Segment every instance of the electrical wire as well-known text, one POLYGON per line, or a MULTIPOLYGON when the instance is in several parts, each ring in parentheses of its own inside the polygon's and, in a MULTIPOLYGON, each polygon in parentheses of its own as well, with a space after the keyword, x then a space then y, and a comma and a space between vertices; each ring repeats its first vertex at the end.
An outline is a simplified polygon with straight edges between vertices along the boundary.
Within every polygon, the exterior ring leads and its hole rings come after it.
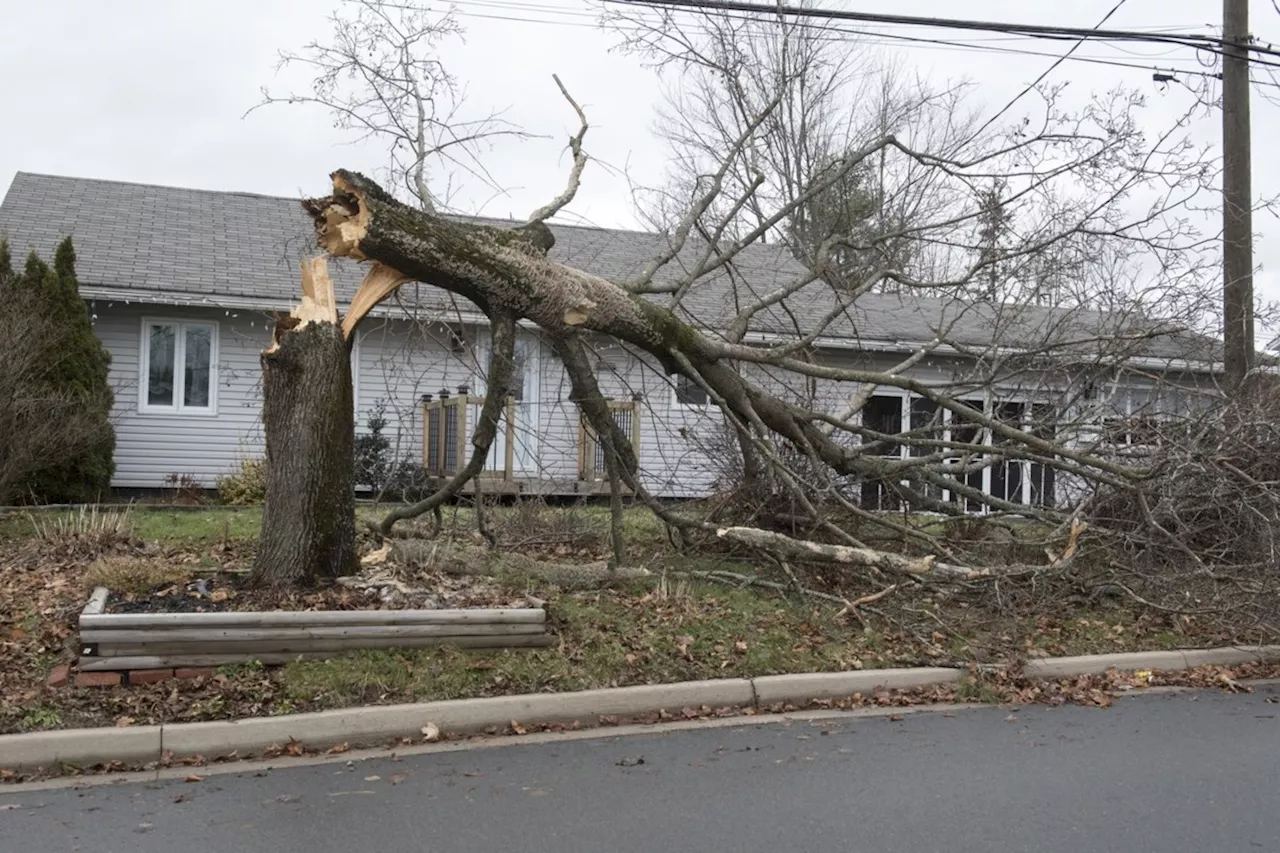
MULTIPOLYGON (((594 14, 577 10, 559 9, 547 4, 529 4, 496 0, 456 0, 438 9, 439 13, 451 12, 462 17, 485 20, 598 30, 602 27, 594 14), (527 7, 533 15, 542 11, 574 17, 591 17, 592 21, 559 20, 527 16, 491 14, 463 9, 462 5, 518 10, 527 7)), ((1062 56, 1055 53, 1024 48, 1003 47, 966 41, 928 38, 830 25, 795 22, 795 26, 820 30, 825 34, 822 38, 843 43, 853 43, 882 46, 904 43, 924 49, 974 51, 988 54, 1039 57, 1061 60, 1062 56)), ((1175 63, 1194 63, 1204 68, 1204 61, 1191 57, 1166 57, 1159 63, 1145 64, 1091 55, 1069 54, 1066 58, 1069 62, 1152 72, 1157 82, 1167 82, 1177 75, 1210 79, 1221 79, 1220 73, 1175 67, 1175 63)), ((1280 82, 1255 79, 1250 80, 1255 87, 1280 88, 1280 82)), ((727 19, 742 21, 758 20, 750 15, 724 13, 727 19)), ((421 10, 426 5, 384 4, 391 8, 421 10)), ((652 4, 633 2, 623 2, 619 4, 640 9, 652 4)), ((1166 31, 1189 26, 1177 25, 1157 28, 1166 31)), ((614 24, 615 28, 624 31, 634 29, 614 24)), ((1035 40, 1031 35, 1017 40, 1035 40)), ((615 4, 619 0, 605 0, 615 4)))
MULTIPOLYGON (((1060 57, 1032 82, 1025 87, 998 111, 985 121, 970 137, 970 141, 977 138, 1027 94, 1031 92, 1055 70, 1071 57, 1078 49, 1086 43, 1087 38, 1080 38, 1067 52, 1060 57)), ((1093 29, 1097 30, 1104 24, 1124 5, 1127 0, 1118 0, 1093 29)))
POLYGON ((850 20, 867 23, 908 25, 941 29, 971 30, 1015 34, 1051 40, 1068 40, 1125 41, 1169 44, 1194 48, 1221 55, 1226 47, 1241 47, 1251 52, 1250 61, 1255 64, 1280 67, 1280 62, 1258 58, 1251 55, 1280 57, 1280 49, 1255 41, 1240 43, 1229 42, 1221 37, 1194 33, 1188 34, 1069 27, 960 19, 912 16, 778 5, 773 6, 736 0, 604 0, 611 5, 724 12, 731 11, 773 17, 818 18, 829 20, 850 20))

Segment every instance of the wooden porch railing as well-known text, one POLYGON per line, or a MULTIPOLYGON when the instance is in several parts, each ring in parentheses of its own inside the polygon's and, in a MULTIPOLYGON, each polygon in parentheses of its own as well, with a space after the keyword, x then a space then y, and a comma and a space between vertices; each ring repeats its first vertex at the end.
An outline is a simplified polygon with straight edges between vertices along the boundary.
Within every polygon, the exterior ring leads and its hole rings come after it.
MULTIPOLYGON (((470 395, 466 385, 459 387, 457 396, 450 396, 447 389, 442 389, 437 400, 431 394, 422 397, 423 413, 423 465, 429 474, 445 477, 453 476, 466 465, 471 455, 471 430, 478 419, 485 400, 484 396, 470 395)), ((515 442, 515 397, 508 397, 498 425, 499 435, 491 447, 480 475, 488 479, 511 480, 513 471, 515 442)))
MULTIPOLYGON (((586 422, 585 418, 580 418, 579 429, 579 479, 588 482, 597 482, 607 479, 607 469, 604 457, 604 449, 598 439, 596 431, 586 422)), ((615 423, 630 439, 633 448, 638 458, 640 453, 640 400, 634 399, 629 401, 608 401, 608 406, 615 423)))

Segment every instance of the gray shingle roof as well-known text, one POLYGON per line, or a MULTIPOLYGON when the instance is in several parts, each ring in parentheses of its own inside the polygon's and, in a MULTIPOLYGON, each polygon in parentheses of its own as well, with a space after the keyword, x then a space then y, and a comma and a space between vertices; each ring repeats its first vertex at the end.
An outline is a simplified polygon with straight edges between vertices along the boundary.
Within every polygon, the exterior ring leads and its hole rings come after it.
MULTIPOLYGON (((245 307, 287 308, 298 297, 298 259, 316 253, 312 225, 296 199, 234 192, 207 191, 18 172, 0 208, 0 230, 19 259, 32 249, 48 256, 63 236, 74 237, 84 292, 107 297, 245 307)), ((1016 307, 896 294, 866 294, 824 334, 892 347, 931 340, 941 324, 948 327, 947 339, 961 346, 988 347, 995 337, 1012 346, 1052 337, 1079 339, 1101 329, 1134 324, 1135 318, 1024 306, 1016 307)), ((707 328, 722 328, 738 306, 793 279, 802 269, 781 246, 760 244, 747 247, 736 259, 732 273, 699 281, 681 305, 694 321, 707 328)), ((667 244, 662 234, 551 224, 557 242, 551 256, 563 263, 615 281, 632 277, 667 244)), ((754 319, 754 331, 789 333, 799 326, 812 328, 833 304, 830 291, 811 286, 754 319)), ((1147 356, 1205 358, 1213 344, 1200 337, 1170 336, 1146 344, 1147 356)), ((331 267, 340 300, 349 300, 361 276, 356 265, 340 261, 331 267)), ((427 308, 447 305, 442 290, 418 287, 416 299, 427 308)), ((662 274, 674 278, 695 257, 699 247, 689 246, 662 274)), ((514 224, 496 220, 481 220, 500 226, 514 224)))

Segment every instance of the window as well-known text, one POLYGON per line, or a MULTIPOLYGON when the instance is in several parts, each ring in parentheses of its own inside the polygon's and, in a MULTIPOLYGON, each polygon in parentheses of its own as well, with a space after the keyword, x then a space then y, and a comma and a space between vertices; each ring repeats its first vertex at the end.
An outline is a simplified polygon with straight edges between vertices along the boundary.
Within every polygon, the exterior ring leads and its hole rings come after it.
MULTIPOLYGON (((930 465, 942 459, 942 474, 960 487, 1016 504, 1052 506, 1056 503, 1055 469, 1041 462, 1002 456, 998 451, 1006 447, 1013 456, 1025 454, 1026 448, 1012 446, 1017 442, 924 398, 901 394, 871 396, 861 411, 862 424, 870 434, 911 436, 912 440, 939 444, 887 440, 868 434, 862 437, 865 454, 901 459, 905 464, 902 480, 868 480, 861 483, 861 506, 877 510, 901 510, 904 496, 912 492, 932 500, 957 502, 970 512, 985 512, 984 502, 957 488, 944 488, 941 483, 927 481, 911 470, 912 463, 930 465)), ((1057 412, 1053 406, 1042 403, 992 401, 990 407, 983 398, 969 398, 956 401, 978 412, 985 412, 1003 424, 1052 442, 1057 432, 1057 412)))
POLYGON ((530 356, 535 343, 527 340, 517 340, 513 352, 513 367, 510 388, 510 393, 516 402, 523 402, 527 401, 530 376, 530 356))
MULTIPOLYGON (((951 448, 948 452, 950 464, 961 469, 952 477, 974 491, 985 493, 984 478, 990 473, 987 468, 981 467, 982 455, 973 445, 983 446, 988 432, 979 422, 966 420, 958 413, 952 412, 950 416, 951 426, 947 439, 954 445, 971 445, 951 448)), ((958 490, 950 494, 951 499, 957 502, 964 501, 966 512, 982 512, 984 504, 976 498, 961 495, 958 490)), ((985 412, 985 400, 980 398, 960 399, 960 403, 978 412, 985 412)))
POLYGON ((143 321, 141 355, 140 411, 198 414, 214 414, 216 406, 217 324, 148 319, 143 321))
POLYGON ((675 387, 674 392, 676 406, 705 407, 709 404, 709 397, 706 389, 693 380, 679 373, 675 378, 675 387))
MULTIPOLYGON (((896 435, 902 432, 903 418, 903 407, 907 397, 896 395, 875 395, 868 399, 861 412, 863 425, 867 430, 884 435, 896 435)), ((900 508, 899 496, 892 480, 866 480, 861 485, 860 503, 863 507, 875 510, 892 511, 900 508)), ((902 445, 866 434, 863 439, 867 455, 900 457, 902 445)))
MULTIPOLYGON (((1029 469, 1031 484, 1030 497, 1032 505, 1051 507, 1056 506, 1055 476, 1056 472, 1054 468, 1039 462, 1030 462, 1029 469)), ((1034 402, 1031 406, 1031 417, 1030 430, 1035 437, 1049 441, 1055 441, 1057 430, 1057 411, 1053 405, 1034 402)))
MULTIPOLYGON (((921 441, 939 442, 945 439, 944 412, 936 401, 925 398, 912 396, 910 400, 909 409, 909 427, 913 437, 921 441)), ((921 479, 914 479, 909 482, 909 487, 915 492, 929 499, 940 501, 944 499, 943 489, 940 485, 921 479)), ((921 443, 907 447, 908 457, 932 457, 942 454, 939 446, 921 443)))
MULTIPOLYGON (((1023 462, 1015 458, 1002 457, 996 459, 991 468, 991 494, 996 498, 1014 503, 1023 503, 1023 462)), ((996 420, 1013 429, 1019 429, 1023 426, 1024 412, 1023 404, 1015 402, 997 402, 994 407, 993 415, 996 420)), ((997 448, 1010 444, 1010 440, 1001 434, 992 432, 991 444, 997 448)))

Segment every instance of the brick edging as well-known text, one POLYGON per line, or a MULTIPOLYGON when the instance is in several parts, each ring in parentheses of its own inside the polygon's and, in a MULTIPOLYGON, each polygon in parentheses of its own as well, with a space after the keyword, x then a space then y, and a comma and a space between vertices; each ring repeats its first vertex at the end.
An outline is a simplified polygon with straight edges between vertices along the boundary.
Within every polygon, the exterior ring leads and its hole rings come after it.
POLYGON ((77 672, 73 674, 70 670, 70 664, 60 664, 55 666, 46 680, 46 686, 55 690, 71 684, 77 687, 110 687, 153 684, 172 679, 185 679, 210 678, 216 674, 216 667, 191 667, 118 671, 77 672))

